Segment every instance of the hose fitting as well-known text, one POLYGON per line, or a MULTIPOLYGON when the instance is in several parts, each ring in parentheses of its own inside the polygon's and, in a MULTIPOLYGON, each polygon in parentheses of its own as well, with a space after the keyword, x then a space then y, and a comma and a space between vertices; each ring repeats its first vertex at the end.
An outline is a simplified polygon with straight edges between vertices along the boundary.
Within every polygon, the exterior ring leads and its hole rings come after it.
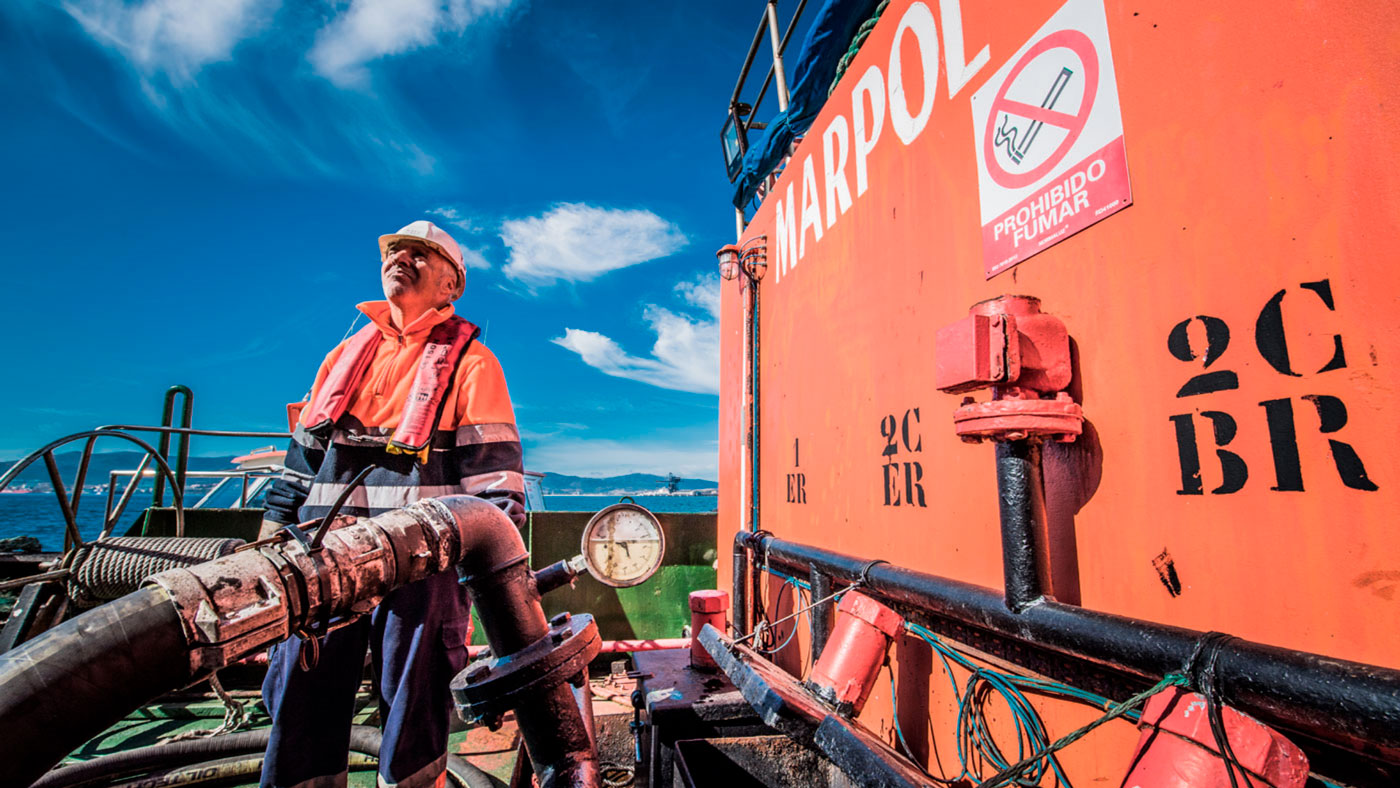
POLYGON ((284 640, 291 634, 320 635, 372 610, 389 591, 448 569, 460 559, 461 535, 452 512, 437 499, 425 499, 402 509, 367 519, 339 517, 318 549, 295 540, 249 545, 232 555, 195 566, 167 570, 145 581, 166 591, 177 609, 190 647, 191 675, 201 676, 221 668, 269 644, 284 640))

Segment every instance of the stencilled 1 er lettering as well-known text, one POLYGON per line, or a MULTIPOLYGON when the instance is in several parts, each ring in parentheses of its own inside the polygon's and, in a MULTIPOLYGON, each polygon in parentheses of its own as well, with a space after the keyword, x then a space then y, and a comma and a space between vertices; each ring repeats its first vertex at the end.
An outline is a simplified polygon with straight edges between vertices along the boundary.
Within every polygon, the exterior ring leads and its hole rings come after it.
MULTIPOLYGON (((1201 372, 1187 380, 1175 394, 1180 399, 1239 389, 1238 375, 1232 370, 1213 367, 1231 345, 1229 324, 1217 317, 1199 314, 1174 325, 1167 338, 1170 355, 1186 363, 1200 362, 1201 372), (1193 347, 1190 337, 1195 323, 1197 337, 1204 337, 1204 347, 1193 347)), ((1347 360, 1341 335, 1332 335, 1332 352, 1328 360, 1313 371, 1296 372, 1288 346, 1289 333, 1284 307, 1289 297, 1319 299, 1328 312, 1336 309, 1329 279, 1299 284, 1297 290, 1281 289, 1266 302, 1255 321, 1255 344, 1261 358, 1279 375, 1299 378, 1346 368, 1347 360)), ((1273 398, 1259 402, 1269 437, 1274 473, 1273 491, 1302 492, 1304 486, 1293 398, 1273 398)), ((1340 481, 1348 488, 1374 492, 1379 488, 1368 476, 1362 459, 1350 444, 1329 436, 1338 433, 1348 422, 1347 407, 1338 396, 1311 393, 1297 398, 1308 402, 1317 413, 1317 432, 1328 436, 1327 443, 1340 481)), ((1199 410, 1199 416, 1208 424, 1220 470, 1221 484, 1209 492, 1216 495, 1233 494, 1243 489, 1249 478, 1249 466, 1243 456, 1228 448, 1238 431, 1235 416, 1220 410, 1199 410)), ((1196 414, 1186 413, 1169 416, 1175 432, 1181 478, 1180 495, 1204 495, 1196 414)))
POLYGON ((786 499, 787 503, 807 504, 806 474, 800 471, 800 446, 799 439, 794 438, 793 444, 794 452, 794 471, 786 476, 787 495, 786 499))
POLYGON ((924 489, 922 484, 923 470, 918 458, 922 450, 922 441, 919 424, 920 413, 917 407, 906 410, 900 418, 893 414, 882 417, 880 424, 880 434, 884 441, 882 453, 883 506, 927 506, 924 489))

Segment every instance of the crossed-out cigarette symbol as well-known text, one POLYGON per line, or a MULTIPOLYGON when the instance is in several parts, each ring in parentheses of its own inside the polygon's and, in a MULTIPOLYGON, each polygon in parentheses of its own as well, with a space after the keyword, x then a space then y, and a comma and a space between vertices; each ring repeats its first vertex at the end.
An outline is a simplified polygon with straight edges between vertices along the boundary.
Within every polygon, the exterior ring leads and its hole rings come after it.
MULTIPOLYGON (((1007 155, 1015 164, 1021 164, 1045 122, 1037 119, 1031 119, 1029 124, 1024 130, 1017 126, 1009 126, 1012 116, 1003 112, 1000 125, 995 132, 994 146, 1006 148, 1007 155)), ((1042 109, 1050 110, 1054 109, 1064 90, 1069 85, 1074 73, 1069 67, 1062 67, 1040 105, 1042 109)))

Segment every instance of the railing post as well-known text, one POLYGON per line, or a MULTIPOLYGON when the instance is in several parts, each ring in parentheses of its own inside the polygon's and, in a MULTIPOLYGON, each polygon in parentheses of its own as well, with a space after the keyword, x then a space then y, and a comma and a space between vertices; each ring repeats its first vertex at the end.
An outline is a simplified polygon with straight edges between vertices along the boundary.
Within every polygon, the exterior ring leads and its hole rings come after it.
MULTIPOLYGON (((164 398, 161 427, 174 427, 174 403, 177 395, 183 394, 181 420, 180 427, 188 429, 192 426, 192 391, 186 386, 177 384, 168 389, 164 398)), ((175 465, 175 483, 183 490, 188 461, 190 437, 188 433, 180 433, 178 440, 177 457, 175 465)), ((157 475, 153 492, 152 503, 153 508, 163 506, 165 480, 157 475)), ((171 433, 166 431, 161 433, 158 446, 163 459, 169 459, 171 433)))
POLYGON ((789 93, 782 61, 782 52, 776 6, 777 0, 769 0, 766 10, 768 22, 769 35, 772 53, 778 108, 780 112, 787 109, 789 101, 789 93))

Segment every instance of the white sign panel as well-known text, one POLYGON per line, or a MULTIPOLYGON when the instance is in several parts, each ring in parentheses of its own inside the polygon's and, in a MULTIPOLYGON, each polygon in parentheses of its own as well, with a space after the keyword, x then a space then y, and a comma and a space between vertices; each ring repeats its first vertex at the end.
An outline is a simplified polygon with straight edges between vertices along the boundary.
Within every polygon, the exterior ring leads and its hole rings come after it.
POLYGON ((978 169, 985 272, 988 279, 1131 204, 1121 115, 1103 0, 1070 0, 970 98, 978 169))

